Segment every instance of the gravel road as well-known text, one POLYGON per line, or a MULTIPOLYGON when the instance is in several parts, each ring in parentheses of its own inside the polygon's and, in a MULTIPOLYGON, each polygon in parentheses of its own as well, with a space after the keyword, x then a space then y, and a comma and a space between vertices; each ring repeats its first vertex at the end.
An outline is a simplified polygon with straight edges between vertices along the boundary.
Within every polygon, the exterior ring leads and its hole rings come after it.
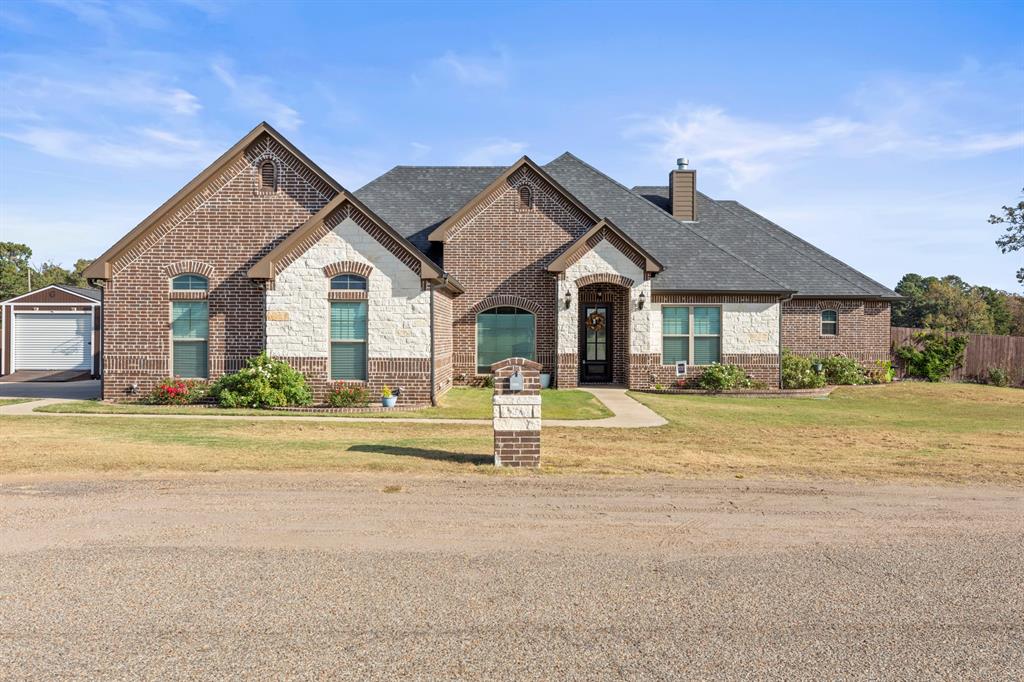
POLYGON ((1021 679, 1024 675, 1024 492, 1020 488, 892 486, 838 483, 690 482, 657 479, 473 476, 462 479, 384 475, 235 475, 109 479, 0 478, 0 677, 7 679, 240 679, 244 678, 439 679, 1021 679))

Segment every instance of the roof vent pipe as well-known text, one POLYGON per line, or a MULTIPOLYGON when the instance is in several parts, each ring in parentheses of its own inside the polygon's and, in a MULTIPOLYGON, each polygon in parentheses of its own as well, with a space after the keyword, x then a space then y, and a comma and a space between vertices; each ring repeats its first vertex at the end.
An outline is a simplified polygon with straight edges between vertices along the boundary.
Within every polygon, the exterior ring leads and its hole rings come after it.
POLYGON ((689 160, 685 158, 681 157, 677 159, 677 170, 681 171, 686 169, 689 164, 689 160))

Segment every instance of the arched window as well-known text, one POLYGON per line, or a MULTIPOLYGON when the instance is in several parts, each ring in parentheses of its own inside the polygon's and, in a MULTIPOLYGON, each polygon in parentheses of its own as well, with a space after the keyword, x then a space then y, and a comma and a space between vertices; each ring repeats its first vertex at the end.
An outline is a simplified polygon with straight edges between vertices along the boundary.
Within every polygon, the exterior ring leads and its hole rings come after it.
POLYGON ((533 205, 532 192, 529 186, 523 185, 518 189, 519 201, 519 210, 525 211, 531 209, 533 205))
POLYGON ((525 310, 513 307, 496 307, 477 314, 477 373, 489 373, 491 364, 510 357, 519 357, 535 360, 535 318, 533 314, 525 310))
POLYGON ((343 274, 331 278, 329 287, 333 290, 352 290, 365 291, 367 288, 367 282, 366 278, 358 275, 348 274, 343 274))
POLYGON ((821 323, 821 335, 834 336, 838 335, 838 318, 837 311, 833 310, 823 310, 820 315, 821 323))
POLYGON ((260 172, 261 190, 265 192, 274 192, 277 188, 277 177, 275 164, 268 160, 260 165, 260 172))
POLYGON ((173 278, 171 282, 171 289, 177 291, 204 291, 208 290, 208 279, 199 275, 189 274, 185 274, 173 278))

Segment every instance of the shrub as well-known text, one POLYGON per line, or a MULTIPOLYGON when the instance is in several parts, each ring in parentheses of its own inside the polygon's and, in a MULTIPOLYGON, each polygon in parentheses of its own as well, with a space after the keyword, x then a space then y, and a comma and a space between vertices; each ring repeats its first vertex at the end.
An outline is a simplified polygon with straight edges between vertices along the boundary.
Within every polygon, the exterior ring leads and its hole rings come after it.
POLYGON ((1007 371, 997 367, 991 367, 987 369, 986 383, 1000 387, 1005 387, 1010 385, 1010 377, 1007 371))
POLYGON ((365 386, 361 384, 347 384, 343 381, 339 381, 332 389, 327 396, 327 403, 333 407, 361 407, 366 406, 369 402, 369 393, 365 386))
POLYGON ((816 371, 814 367, 814 361, 810 358, 794 354, 784 349, 782 360, 782 374, 783 388, 790 389, 820 388, 826 386, 826 377, 824 373, 816 371))
POLYGON ((891 383, 895 376, 896 372, 892 365, 891 361, 887 360, 876 360, 873 367, 868 372, 868 380, 873 384, 891 383))
POLYGON ((736 365, 714 363, 704 369, 697 383, 699 387, 710 392, 718 392, 751 387, 753 382, 747 375, 744 369, 736 365))
POLYGON ((913 340, 921 346, 905 345, 895 350, 897 356, 904 362, 907 374, 911 376, 926 379, 931 382, 937 382, 949 377, 954 369, 962 364, 968 340, 965 336, 949 336, 936 332, 922 332, 914 335, 913 340))
POLYGON ((858 362, 851 358, 843 356, 832 356, 820 361, 826 381, 829 385, 859 385, 867 383, 867 376, 858 362))
POLYGON ((145 402, 161 405, 182 405, 195 403, 203 399, 207 393, 207 386, 205 382, 193 379, 167 378, 161 381, 150 393, 145 402))
POLYGON ((306 383, 305 376, 283 361, 272 359, 265 352, 246 361, 246 366, 238 372, 222 376, 212 386, 210 392, 222 407, 262 408, 301 405, 309 405, 312 401, 312 395, 306 383))

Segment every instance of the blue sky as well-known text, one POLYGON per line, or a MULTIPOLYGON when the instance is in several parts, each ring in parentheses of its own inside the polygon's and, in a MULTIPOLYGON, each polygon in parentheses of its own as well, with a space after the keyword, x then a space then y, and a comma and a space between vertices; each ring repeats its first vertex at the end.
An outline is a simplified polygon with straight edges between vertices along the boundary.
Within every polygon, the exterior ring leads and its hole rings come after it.
POLYGON ((117 3, 57 0, 35 3, 6 0, 0 7, 0 238, 29 243, 37 262, 97 256, 261 120, 266 119, 350 190, 397 164, 509 164, 525 152, 542 164, 567 149, 628 185, 664 183, 677 155, 689 157, 701 188, 714 198, 735 198, 891 287, 903 273, 958 274, 972 282, 1013 290, 1022 254, 999 255, 988 214, 1019 198, 1024 182, 1024 4, 1020 3, 685 3, 328 4, 203 2, 117 3))

